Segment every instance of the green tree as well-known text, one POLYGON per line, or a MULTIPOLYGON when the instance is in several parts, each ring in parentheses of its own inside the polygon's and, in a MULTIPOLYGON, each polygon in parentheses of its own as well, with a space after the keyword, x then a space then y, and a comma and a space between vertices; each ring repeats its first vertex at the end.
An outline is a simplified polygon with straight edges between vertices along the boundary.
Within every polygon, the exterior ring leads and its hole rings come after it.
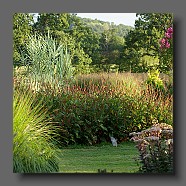
POLYGON ((43 33, 41 34, 46 35, 49 31, 53 38, 55 38, 59 44, 62 44, 67 46, 71 57, 72 63, 76 68, 76 72, 79 74, 82 68, 82 73, 84 73, 87 71, 84 69, 88 69, 90 64, 92 60, 90 55, 93 54, 93 49, 95 50, 96 49, 95 45, 93 45, 94 38, 91 34, 88 28, 84 27, 80 21, 76 16, 76 14, 64 13, 55 14, 51 13, 53 14, 39 14, 39 16, 38 20, 34 26, 36 32, 43 33))
POLYGON ((49 30, 51 33, 55 35, 55 32, 58 31, 64 31, 69 29, 69 23, 68 21, 70 17, 70 14, 68 13, 40 13, 39 15, 38 13, 38 18, 36 24, 35 22, 34 27, 35 31, 42 33, 40 34, 47 35, 49 30))
POLYGON ((21 51, 25 48, 25 44, 28 43, 28 39, 31 34, 32 34, 33 16, 33 15, 25 13, 15 13, 13 16, 13 59, 14 65, 19 65, 20 63, 21 55, 21 51))
POLYGON ((132 28, 133 30, 133 27, 121 24, 117 25, 116 25, 112 22, 107 22, 95 19, 95 20, 88 18, 80 18, 83 23, 84 24, 100 35, 106 30, 113 29, 117 30, 116 31, 116 35, 121 37, 125 37, 132 28))
POLYGON ((145 64, 147 60, 146 61, 147 56, 151 56, 152 62, 154 59, 155 63, 153 65, 157 66, 160 70, 164 72, 168 71, 172 69, 172 56, 168 59, 166 58, 166 54, 161 52, 160 47, 160 39, 164 36, 166 29, 173 25, 173 18, 172 14, 166 13, 145 13, 143 14, 135 14, 138 18, 135 23, 135 29, 131 31, 130 32, 127 36, 126 39, 124 54, 124 59, 133 66, 133 63, 134 65, 139 67, 138 71, 139 70, 141 65, 141 67, 146 67, 141 70, 145 70, 147 71, 149 67, 148 64, 145 64), (132 55, 136 57, 132 58, 131 57, 132 55), (128 52, 128 51, 132 51, 133 52, 128 52), (157 61, 157 57, 158 59, 158 64, 157 61))
POLYGON ((89 58, 91 58, 92 63, 96 63, 96 61, 100 59, 98 58, 99 54, 99 41, 100 35, 92 30, 91 28, 84 24, 80 18, 73 14, 71 18, 71 23, 73 26, 71 30, 70 29, 70 33, 75 40, 76 43, 78 47, 76 48, 79 48, 80 47, 89 58))
POLYGON ((102 64, 118 64, 120 60, 121 55, 120 55, 123 49, 124 43, 124 38, 116 35, 116 29, 108 29, 110 30, 106 30, 101 34, 100 43, 101 52, 102 56, 101 60, 102 64))

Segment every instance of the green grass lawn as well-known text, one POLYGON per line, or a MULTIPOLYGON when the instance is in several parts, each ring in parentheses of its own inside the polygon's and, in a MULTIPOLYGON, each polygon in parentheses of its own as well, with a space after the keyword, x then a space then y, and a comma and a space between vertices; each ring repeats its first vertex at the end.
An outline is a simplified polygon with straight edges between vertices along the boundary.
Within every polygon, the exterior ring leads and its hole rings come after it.
POLYGON ((102 170, 106 169, 107 173, 109 173, 113 170, 113 173, 133 173, 137 172, 139 168, 138 167, 137 162, 134 160, 138 158, 138 153, 137 148, 136 148, 134 143, 130 142, 124 142, 113 148, 112 144, 107 143, 95 146, 71 146, 61 150, 62 154, 61 156, 60 171, 62 173, 98 173, 98 169, 102 170))

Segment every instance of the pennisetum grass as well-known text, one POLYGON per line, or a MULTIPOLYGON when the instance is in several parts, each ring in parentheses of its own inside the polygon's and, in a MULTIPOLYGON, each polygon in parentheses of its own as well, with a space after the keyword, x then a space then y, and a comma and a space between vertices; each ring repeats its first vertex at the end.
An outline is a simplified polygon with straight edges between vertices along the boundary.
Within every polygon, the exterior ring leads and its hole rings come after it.
POLYGON ((52 143, 53 137, 51 136, 55 136, 55 129, 51 127, 46 120, 46 112, 42 109, 42 105, 38 101, 37 106, 34 102, 34 96, 30 92, 26 91, 24 93, 18 90, 14 90, 13 107, 13 173, 47 173, 58 172, 58 153, 56 148, 53 142, 52 143))

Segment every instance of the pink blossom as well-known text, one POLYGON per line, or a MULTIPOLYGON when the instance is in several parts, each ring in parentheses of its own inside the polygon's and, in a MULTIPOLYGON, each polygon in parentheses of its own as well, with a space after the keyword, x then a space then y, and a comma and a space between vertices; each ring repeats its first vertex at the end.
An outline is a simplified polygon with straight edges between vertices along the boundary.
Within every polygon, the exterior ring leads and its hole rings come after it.
POLYGON ((172 34, 167 32, 166 34, 165 32, 165 37, 170 39, 171 37, 172 39, 172 34))
POLYGON ((164 38, 162 38, 160 42, 162 45, 165 45, 167 40, 164 38))
POLYGON ((172 27, 168 27, 170 28, 167 28, 165 35, 165 37, 160 40, 160 49, 169 48, 170 48, 170 45, 169 40, 172 39, 173 32, 173 28, 172 27))
POLYGON ((170 43, 167 41, 165 45, 166 48, 170 48, 170 43))
POLYGON ((173 29, 174 28, 170 27, 167 29, 167 33, 173 34, 171 33, 173 33, 173 29))
POLYGON ((172 38, 173 30, 173 28, 171 27, 169 27, 166 32, 165 35, 166 38, 172 38))
POLYGON ((167 38, 162 38, 160 42, 160 48, 170 48, 170 43, 169 43, 167 38))

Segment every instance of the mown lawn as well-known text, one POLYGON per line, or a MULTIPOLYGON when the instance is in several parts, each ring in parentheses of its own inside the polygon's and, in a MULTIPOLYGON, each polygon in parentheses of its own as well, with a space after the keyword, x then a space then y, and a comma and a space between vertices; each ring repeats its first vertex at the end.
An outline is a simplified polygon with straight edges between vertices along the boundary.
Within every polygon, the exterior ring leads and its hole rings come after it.
POLYGON ((98 173, 98 169, 102 170, 106 169, 106 172, 109 173, 113 172, 114 173, 133 173, 137 172, 139 168, 137 164, 136 160, 138 157, 138 152, 136 148, 134 143, 130 142, 124 142, 115 147, 114 148, 111 144, 107 143, 95 146, 71 146, 62 150, 61 149, 62 155, 61 154, 60 172, 63 173, 98 173))

